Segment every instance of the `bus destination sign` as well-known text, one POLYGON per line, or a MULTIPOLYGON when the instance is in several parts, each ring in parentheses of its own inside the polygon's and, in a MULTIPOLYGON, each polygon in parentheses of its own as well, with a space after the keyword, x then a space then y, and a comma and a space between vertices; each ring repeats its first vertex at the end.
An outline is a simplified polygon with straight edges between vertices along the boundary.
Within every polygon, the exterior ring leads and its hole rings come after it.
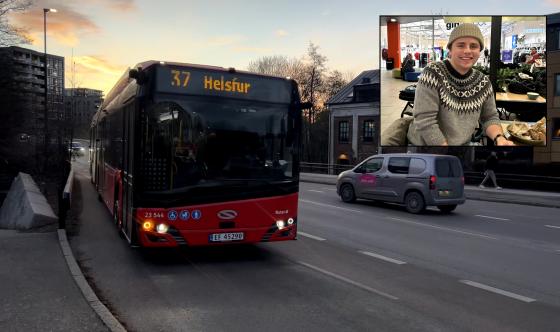
POLYGON ((216 96, 281 103, 289 103, 291 95, 291 85, 288 80, 284 80, 280 78, 266 77, 241 73, 231 73, 223 71, 208 70, 192 67, 164 66, 158 66, 156 77, 157 92, 176 93, 194 95, 216 96))

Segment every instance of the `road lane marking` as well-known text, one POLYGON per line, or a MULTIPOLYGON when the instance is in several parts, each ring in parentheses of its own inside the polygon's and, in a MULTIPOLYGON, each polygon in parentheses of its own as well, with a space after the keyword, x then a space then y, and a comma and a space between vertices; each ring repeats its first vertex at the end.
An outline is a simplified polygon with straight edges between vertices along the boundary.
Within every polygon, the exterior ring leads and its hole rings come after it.
POLYGON ((336 191, 336 188, 322 187, 324 188, 320 188, 323 190, 334 191, 336 191))
POLYGON ((471 286, 485 290, 502 295, 515 299, 528 303, 534 302, 537 300, 531 298, 500 289, 496 288, 476 282, 467 280, 460 280, 460 282, 471 286))
POLYGON ((316 190, 310 189, 312 190, 308 190, 306 191, 320 193, 324 193, 324 191, 316 190))
POLYGON ((325 204, 311 201, 301 199, 298 201, 302 202, 316 205, 321 206, 327 207, 334 208, 347 211, 355 212, 359 213, 363 213, 362 211, 358 210, 344 208, 332 205, 325 204))
POLYGON ((546 227, 560 229, 560 226, 546 225, 544 226, 546 227))
POLYGON ((302 232, 298 230, 297 234, 306 237, 319 241, 325 241, 326 239, 316 236, 306 233, 302 232))
POLYGON ((389 262, 400 265, 407 264, 406 262, 394 259, 388 257, 373 253, 365 251, 358 251, 359 253, 376 258, 389 262))
POLYGON ((302 265, 311 269, 329 276, 341 281, 345 282, 362 289, 376 294, 392 300, 398 300, 398 298, 394 296, 384 292, 375 289, 357 282, 347 278, 331 272, 325 270, 307 263, 299 261, 298 264, 302 265))
POLYGON ((484 218, 493 219, 497 220, 510 221, 510 219, 501 218, 489 216, 481 215, 475 215, 475 216, 484 218))
POLYGON ((489 236, 476 233, 467 232, 439 226, 430 225, 408 220, 390 217, 386 217, 386 218, 403 222, 414 224, 421 226, 429 227, 448 231, 474 236, 485 238, 489 239, 498 240, 497 238, 489 236))

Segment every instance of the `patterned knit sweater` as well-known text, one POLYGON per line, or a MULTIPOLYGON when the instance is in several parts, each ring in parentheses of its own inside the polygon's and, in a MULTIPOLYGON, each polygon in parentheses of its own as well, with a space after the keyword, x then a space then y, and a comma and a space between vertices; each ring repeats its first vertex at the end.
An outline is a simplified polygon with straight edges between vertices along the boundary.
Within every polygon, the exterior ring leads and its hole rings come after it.
POLYGON ((488 77, 479 71, 471 69, 463 76, 453 69, 449 60, 432 63, 424 69, 416 88, 413 112, 414 119, 410 126, 407 137, 411 145, 423 145, 434 146, 441 145, 446 142, 450 145, 461 145, 468 144, 474 131, 481 122, 485 133, 487 127, 493 124, 500 124, 495 102, 493 90, 488 77))

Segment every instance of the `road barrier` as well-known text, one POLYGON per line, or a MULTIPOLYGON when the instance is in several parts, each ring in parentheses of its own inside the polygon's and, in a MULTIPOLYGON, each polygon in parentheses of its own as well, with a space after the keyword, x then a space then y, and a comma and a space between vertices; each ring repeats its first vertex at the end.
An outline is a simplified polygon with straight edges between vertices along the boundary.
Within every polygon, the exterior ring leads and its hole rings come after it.
POLYGON ((64 188, 59 195, 59 209, 58 207, 59 213, 59 229, 65 229, 66 225, 66 219, 67 213, 71 206, 72 193, 74 174, 73 168, 71 168, 64 188))

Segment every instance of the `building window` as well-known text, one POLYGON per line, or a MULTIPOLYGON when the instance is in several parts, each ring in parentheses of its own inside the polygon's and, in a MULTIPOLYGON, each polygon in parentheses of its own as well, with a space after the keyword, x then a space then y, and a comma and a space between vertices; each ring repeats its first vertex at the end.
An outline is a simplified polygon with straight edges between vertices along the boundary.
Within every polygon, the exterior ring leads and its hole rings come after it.
POLYGON ((339 126, 338 137, 339 143, 347 143, 349 139, 349 125, 348 121, 341 121, 339 122, 339 126))
POLYGON ((560 96, 560 74, 555 74, 555 96, 560 96))
POLYGON ((374 132, 375 132, 374 121, 372 120, 365 120, 363 123, 363 141, 366 142, 373 142, 374 132))

